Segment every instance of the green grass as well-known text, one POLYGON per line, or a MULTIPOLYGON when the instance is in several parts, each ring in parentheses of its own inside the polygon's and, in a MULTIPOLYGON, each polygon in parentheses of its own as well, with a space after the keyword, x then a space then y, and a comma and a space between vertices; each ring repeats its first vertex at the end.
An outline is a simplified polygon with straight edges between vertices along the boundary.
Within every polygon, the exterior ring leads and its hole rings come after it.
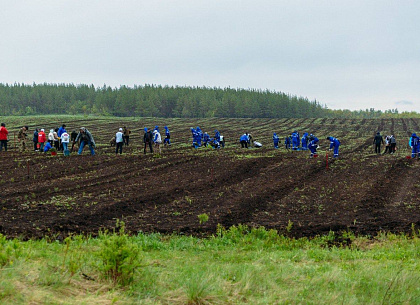
POLYGON ((264 229, 249 229, 243 225, 226 230, 220 227, 216 236, 205 239, 177 235, 143 234, 129 236, 122 230, 115 233, 103 233, 97 238, 75 236, 62 242, 45 239, 36 241, 25 241, 0 239, 0 304, 7 304, 420 304, 420 239, 416 236, 380 234, 373 239, 354 237, 350 232, 339 238, 333 234, 313 239, 292 239, 264 229), (342 238, 351 240, 351 245, 347 247, 332 246, 342 238), (116 280, 115 276, 118 272, 127 277, 116 280), (116 266, 115 273, 109 274, 110 268, 116 266))

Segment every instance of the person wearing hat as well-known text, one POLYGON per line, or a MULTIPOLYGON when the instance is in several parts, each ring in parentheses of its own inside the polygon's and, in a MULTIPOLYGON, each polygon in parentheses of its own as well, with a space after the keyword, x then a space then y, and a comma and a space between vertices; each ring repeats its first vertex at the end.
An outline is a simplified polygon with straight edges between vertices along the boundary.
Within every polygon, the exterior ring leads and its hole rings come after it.
POLYGON ((121 156, 124 142, 124 136, 123 129, 121 128, 118 129, 120 130, 116 133, 115 137, 116 143, 116 155, 118 154, 118 150, 121 156))

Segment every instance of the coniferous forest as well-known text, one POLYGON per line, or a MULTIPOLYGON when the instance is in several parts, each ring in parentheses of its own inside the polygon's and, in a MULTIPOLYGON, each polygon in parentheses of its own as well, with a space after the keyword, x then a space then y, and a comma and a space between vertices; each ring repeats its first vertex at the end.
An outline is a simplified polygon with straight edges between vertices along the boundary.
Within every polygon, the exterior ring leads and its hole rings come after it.
POLYGON ((200 87, 175 87, 155 85, 146 85, 130 87, 122 86, 115 88, 108 86, 97 87, 93 85, 77 84, 34 84, 30 85, 14 83, 16 84, 0 84, 0 115, 70 114, 101 115, 119 116, 200 118, 219 117, 242 118, 294 118, 317 117, 366 118, 405 116, 418 116, 418 113, 398 113, 397 109, 388 110, 384 112, 372 108, 358 111, 342 110, 332 110, 315 100, 311 101, 306 98, 275 91, 266 90, 200 87))

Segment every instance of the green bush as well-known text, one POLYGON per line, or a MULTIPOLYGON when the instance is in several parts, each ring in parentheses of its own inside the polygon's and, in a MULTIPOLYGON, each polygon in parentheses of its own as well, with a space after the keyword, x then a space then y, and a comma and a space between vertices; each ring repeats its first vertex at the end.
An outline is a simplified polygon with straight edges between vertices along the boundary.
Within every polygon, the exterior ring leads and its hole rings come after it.
POLYGON ((101 233, 99 237, 101 241, 100 248, 98 255, 100 258, 99 270, 104 279, 111 280, 114 284, 127 285, 133 283, 134 275, 139 266, 139 258, 141 249, 125 231, 125 224, 122 222, 117 222, 117 229, 119 226, 119 231, 110 233, 106 231, 101 233))

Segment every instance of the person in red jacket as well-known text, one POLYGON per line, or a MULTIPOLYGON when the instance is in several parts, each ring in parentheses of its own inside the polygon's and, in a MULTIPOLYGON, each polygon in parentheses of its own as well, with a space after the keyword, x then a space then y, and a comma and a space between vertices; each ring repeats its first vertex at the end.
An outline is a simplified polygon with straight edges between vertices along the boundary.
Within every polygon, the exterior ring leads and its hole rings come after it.
POLYGON ((1 123, 0 132, 0 150, 1 152, 4 145, 5 151, 7 151, 8 133, 8 131, 5 126, 5 123, 1 123))
POLYGON ((46 141, 46 135, 44 131, 44 129, 40 129, 42 130, 38 132, 38 142, 40 146, 39 151, 43 152, 44 145, 46 141))

